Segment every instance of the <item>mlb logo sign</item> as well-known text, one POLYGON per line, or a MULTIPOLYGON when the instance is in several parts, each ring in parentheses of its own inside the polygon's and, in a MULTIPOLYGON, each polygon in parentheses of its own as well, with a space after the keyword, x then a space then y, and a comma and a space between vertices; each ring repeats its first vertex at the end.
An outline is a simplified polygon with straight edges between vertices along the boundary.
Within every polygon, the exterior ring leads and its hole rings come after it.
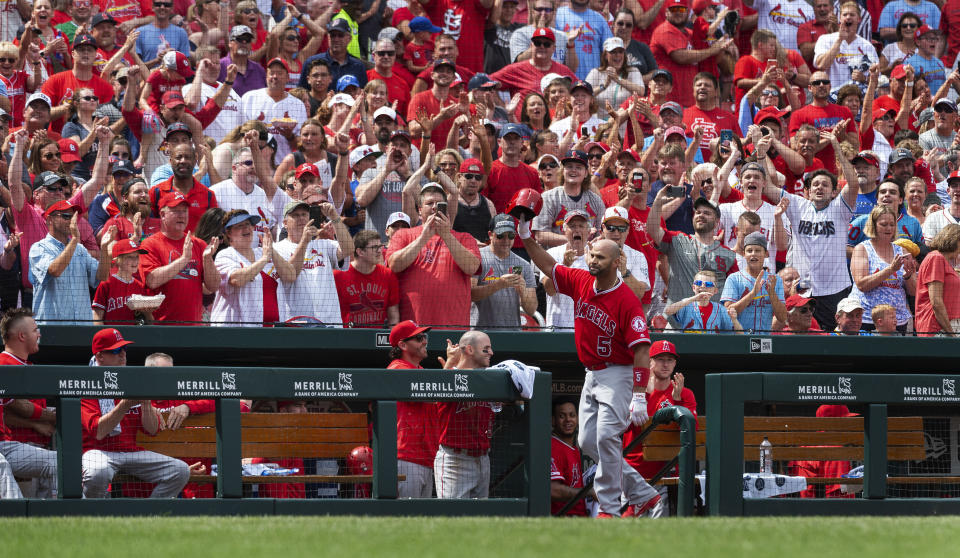
POLYGON ((390 348, 391 346, 389 340, 389 332, 376 332, 375 346, 378 348, 390 348))

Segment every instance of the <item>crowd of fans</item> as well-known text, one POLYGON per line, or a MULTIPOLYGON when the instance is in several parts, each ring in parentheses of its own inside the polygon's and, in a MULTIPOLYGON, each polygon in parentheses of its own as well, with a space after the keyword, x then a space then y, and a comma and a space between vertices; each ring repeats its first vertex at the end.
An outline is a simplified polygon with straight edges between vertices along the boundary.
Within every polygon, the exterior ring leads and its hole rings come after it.
POLYGON ((3 139, 0 235, 0 306, 33 308, 39 323, 150 323, 258 326, 390 327, 406 319, 437 327, 486 329, 573 328, 573 303, 533 269, 517 236, 517 199, 536 199, 532 227, 537 240, 565 265, 587 268, 583 253, 592 240, 604 237, 624 246, 620 275, 643 303, 653 328, 695 331, 952 335, 960 331, 957 260, 960 249, 960 141, 956 134, 960 0, 813 0, 694 0, 426 0, 206 0, 36 0, 14 3, 0 13, 0 135, 3 139))

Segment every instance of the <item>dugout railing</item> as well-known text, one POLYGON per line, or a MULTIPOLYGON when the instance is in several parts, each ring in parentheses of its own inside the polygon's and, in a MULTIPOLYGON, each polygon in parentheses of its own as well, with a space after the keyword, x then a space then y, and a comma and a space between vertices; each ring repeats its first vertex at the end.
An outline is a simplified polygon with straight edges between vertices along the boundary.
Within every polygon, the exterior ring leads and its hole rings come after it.
POLYGON ((817 515, 911 515, 960 514, 960 498, 892 498, 888 496, 888 405, 933 406, 956 409, 960 404, 960 397, 955 388, 960 376, 946 374, 871 374, 751 372, 706 375, 707 404, 710 410, 710 422, 706 432, 706 488, 708 514, 722 516, 817 515), (774 403, 856 405, 864 409, 863 466, 863 496, 851 499, 743 498, 744 451, 744 404, 774 403))
POLYGON ((521 398, 507 371, 500 370, 409 370, 211 367, 172 367, 7 366, 0 377, 0 397, 47 398, 57 407, 56 445, 58 457, 58 499, 0 500, 0 516, 99 515, 270 515, 274 514, 387 515, 460 515, 547 516, 550 510, 550 372, 536 371, 532 399, 524 401, 519 421, 525 440, 522 452, 523 497, 474 500, 397 499, 397 401, 517 401, 521 398), (80 402, 82 398, 111 398, 145 399, 212 399, 216 401, 217 464, 235 463, 234 467, 220 466, 216 482, 216 498, 156 500, 131 498, 83 499, 81 479, 82 440, 80 402), (243 498, 241 471, 241 399, 325 399, 373 402, 372 435, 373 460, 372 499, 287 499, 243 498))

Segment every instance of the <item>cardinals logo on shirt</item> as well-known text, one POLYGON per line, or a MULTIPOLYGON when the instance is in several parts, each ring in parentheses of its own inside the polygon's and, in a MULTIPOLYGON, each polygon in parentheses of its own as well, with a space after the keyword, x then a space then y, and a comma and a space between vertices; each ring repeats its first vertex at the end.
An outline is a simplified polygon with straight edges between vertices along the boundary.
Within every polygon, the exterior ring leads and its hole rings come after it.
POLYGON ((455 40, 459 40, 462 29, 462 23, 463 13, 458 13, 452 9, 448 9, 443 16, 443 33, 452 36, 455 40))

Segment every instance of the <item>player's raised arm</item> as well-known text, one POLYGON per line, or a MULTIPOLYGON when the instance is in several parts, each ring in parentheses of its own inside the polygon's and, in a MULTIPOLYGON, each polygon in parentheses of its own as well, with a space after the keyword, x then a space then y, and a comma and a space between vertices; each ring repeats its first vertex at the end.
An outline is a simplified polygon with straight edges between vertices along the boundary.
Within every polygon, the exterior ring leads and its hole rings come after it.
POLYGON ((553 277, 553 268, 557 263, 554 259, 532 236, 530 229, 530 222, 525 219, 520 219, 518 226, 518 233, 531 260, 547 277, 553 277))

